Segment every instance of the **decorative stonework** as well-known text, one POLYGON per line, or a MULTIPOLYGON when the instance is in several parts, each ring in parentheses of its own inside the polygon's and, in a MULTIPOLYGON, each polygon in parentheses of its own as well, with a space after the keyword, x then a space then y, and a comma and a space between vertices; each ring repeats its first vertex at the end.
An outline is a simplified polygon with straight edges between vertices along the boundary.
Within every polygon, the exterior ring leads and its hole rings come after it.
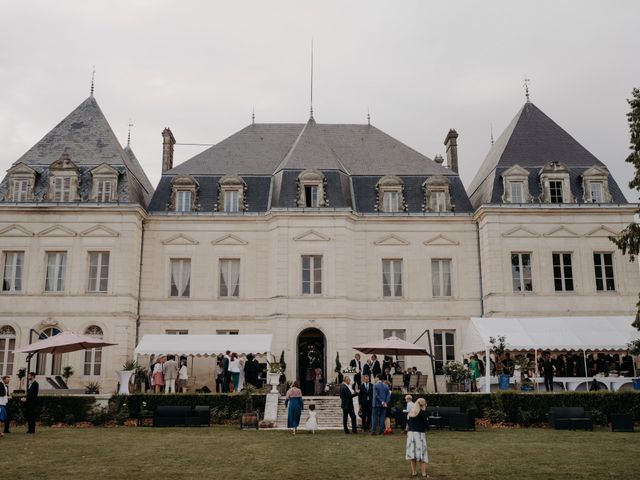
POLYGON ((76 202, 80 201, 79 190, 79 170, 77 166, 71 159, 68 153, 64 152, 59 159, 51 164, 49 168, 49 188, 46 196, 46 200, 54 202, 76 202), (68 197, 66 200, 62 191, 68 188, 68 197))
POLYGON ((563 203, 575 203, 575 199, 571 192, 570 183, 570 173, 568 168, 564 165, 558 162, 551 162, 541 169, 540 174, 541 193, 540 200, 541 203, 552 203, 551 199, 550 182, 555 181, 562 181, 562 191, 563 203))
POLYGON ((454 206, 451 202, 450 187, 450 182, 445 176, 439 175, 429 177, 422 185, 424 196, 424 203, 421 209, 425 212, 449 212, 454 210, 454 206))
POLYGON ((518 165, 514 165, 502 173, 503 187, 503 192, 502 199, 503 203, 529 203, 533 200, 530 194, 528 182, 529 172, 518 165), (522 201, 520 202, 515 201, 512 197, 512 184, 517 184, 521 185, 522 193, 522 201))
POLYGON ((217 202, 214 206, 214 211, 219 211, 223 212, 236 213, 244 212, 248 210, 247 195, 247 186, 242 177, 235 175, 224 175, 219 181, 217 202), (238 212, 233 212, 233 208, 230 209, 225 203, 225 196, 227 192, 232 192, 236 190, 238 197, 237 201, 238 203, 238 212))
POLYGON ((4 200, 8 202, 27 201, 34 201, 34 188, 36 176, 36 171, 24 163, 18 163, 9 169, 7 173, 8 183, 8 188, 4 198, 4 200))
POLYGON ((117 202, 118 198, 117 192, 118 184, 118 171, 111 166, 105 163, 104 163, 91 170, 92 180, 92 188, 89 200, 93 202, 117 202))
POLYGON ((297 196, 296 207, 307 207, 307 191, 306 187, 317 187, 317 203, 316 207, 328 207, 329 203, 326 196, 327 184, 327 180, 323 173, 318 170, 308 169, 301 172, 297 179, 297 196))
POLYGON ((397 196, 398 212, 408 212, 408 206, 405 201, 405 192, 404 183, 400 177, 393 175, 388 175, 381 178, 376 185, 376 202, 374 205, 374 210, 378 212, 385 212, 384 203, 384 197, 385 193, 395 193, 397 196))
POLYGON ((602 199, 601 203, 612 203, 612 197, 609 189, 608 180, 608 172, 604 169, 598 166, 594 165, 582 173, 583 199, 585 203, 598 203, 592 196, 592 188, 594 184, 599 184, 601 189, 602 199))
POLYGON ((190 211, 199 211, 200 207, 198 202, 199 184, 191 175, 177 175, 171 181, 171 186, 172 188, 169 202, 167 206, 167 210, 172 211, 176 210, 178 192, 183 191, 190 192, 190 211))

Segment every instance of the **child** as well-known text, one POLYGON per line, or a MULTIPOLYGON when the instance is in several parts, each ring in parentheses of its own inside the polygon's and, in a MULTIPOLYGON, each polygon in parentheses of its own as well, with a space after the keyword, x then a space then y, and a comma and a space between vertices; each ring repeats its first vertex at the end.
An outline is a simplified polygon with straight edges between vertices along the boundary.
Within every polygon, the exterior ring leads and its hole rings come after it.
POLYGON ((405 409, 402 412, 406 414, 405 423, 405 432, 408 431, 408 425, 406 424, 406 420, 414 405, 412 395, 407 394, 405 397, 406 405, 405 409))
POLYGON ((315 405, 311 404, 310 406, 309 404, 309 416, 304 426, 305 430, 310 430, 314 435, 317 428, 317 421, 315 409, 315 405))

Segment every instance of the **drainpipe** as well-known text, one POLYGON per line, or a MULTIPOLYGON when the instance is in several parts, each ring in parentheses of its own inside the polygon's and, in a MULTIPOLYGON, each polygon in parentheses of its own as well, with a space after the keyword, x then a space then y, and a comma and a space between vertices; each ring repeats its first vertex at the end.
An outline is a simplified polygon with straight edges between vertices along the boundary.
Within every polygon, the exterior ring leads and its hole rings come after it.
POLYGON ((139 267, 138 290, 137 298, 136 319, 135 339, 134 350, 139 342, 140 318, 141 295, 142 279, 143 252, 144 240, 145 225, 145 220, 142 218, 141 225, 141 230, 140 253, 139 267))
POLYGON ((480 238, 479 229, 479 222, 474 222, 476 226, 477 246, 478 259, 479 275, 480 296, 481 316, 484 317, 484 305, 483 284, 482 261, 481 256, 480 238))

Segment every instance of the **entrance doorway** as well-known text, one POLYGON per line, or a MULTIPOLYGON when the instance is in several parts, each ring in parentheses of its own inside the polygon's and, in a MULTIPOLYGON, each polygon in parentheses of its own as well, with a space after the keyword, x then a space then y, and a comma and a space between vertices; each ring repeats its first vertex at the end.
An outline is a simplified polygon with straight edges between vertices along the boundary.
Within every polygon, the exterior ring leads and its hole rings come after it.
POLYGON ((297 370, 303 395, 317 395, 323 392, 327 377, 326 368, 326 339, 323 333, 319 330, 315 328, 309 328, 302 331, 299 335, 297 341, 297 370))

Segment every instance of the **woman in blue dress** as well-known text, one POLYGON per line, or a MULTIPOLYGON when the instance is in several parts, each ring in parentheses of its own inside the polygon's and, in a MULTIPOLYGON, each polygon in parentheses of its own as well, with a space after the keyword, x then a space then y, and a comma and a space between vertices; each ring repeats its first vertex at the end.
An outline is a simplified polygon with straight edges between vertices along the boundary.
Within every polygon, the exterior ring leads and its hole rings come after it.
POLYGON ((292 429, 292 433, 295 435, 300 422, 301 413, 304 405, 304 402, 302 397, 302 393, 299 387, 299 382, 296 380, 286 394, 285 405, 288 405, 288 428, 292 429))

